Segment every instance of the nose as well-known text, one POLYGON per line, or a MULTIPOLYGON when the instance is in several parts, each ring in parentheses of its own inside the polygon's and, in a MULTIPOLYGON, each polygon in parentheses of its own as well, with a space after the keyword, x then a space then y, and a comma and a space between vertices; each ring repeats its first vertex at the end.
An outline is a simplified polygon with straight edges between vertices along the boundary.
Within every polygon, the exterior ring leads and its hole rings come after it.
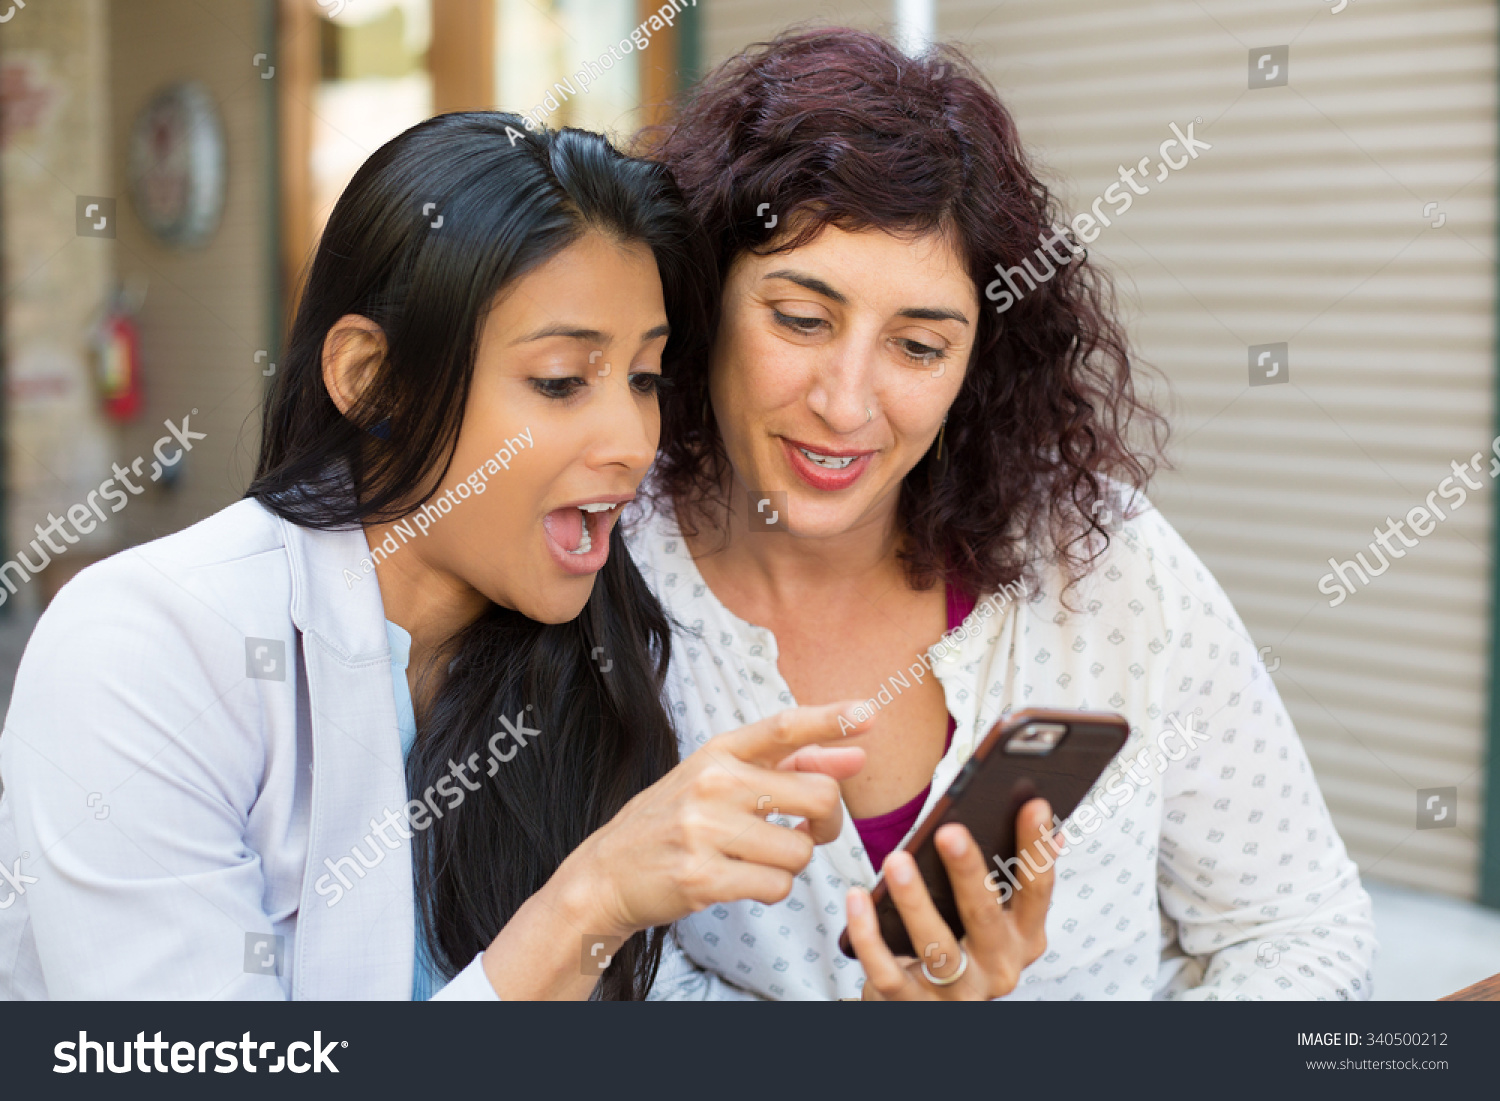
POLYGON ((861 340, 856 333, 832 348, 830 358, 817 372, 807 396, 807 406, 837 434, 846 435, 855 432, 870 422, 879 405, 874 386, 876 355, 873 341, 861 340))
POLYGON ((654 461, 659 441, 660 419, 658 407, 654 401, 643 399, 633 391, 627 374, 620 372, 621 377, 616 384, 604 384, 605 400, 597 402, 597 414, 593 432, 594 442, 588 453, 589 465, 601 469, 611 467, 622 468, 638 480, 654 461))

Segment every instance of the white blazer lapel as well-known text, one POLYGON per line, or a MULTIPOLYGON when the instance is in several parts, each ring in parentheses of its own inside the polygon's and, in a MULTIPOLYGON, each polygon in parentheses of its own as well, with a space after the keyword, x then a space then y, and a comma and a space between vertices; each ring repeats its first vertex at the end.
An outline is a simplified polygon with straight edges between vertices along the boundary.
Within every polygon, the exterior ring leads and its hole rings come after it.
POLYGON ((308 857, 299 915, 293 997, 308 1000, 410 999, 415 959, 411 843, 392 826, 380 827, 389 812, 403 822, 407 792, 396 717, 383 608, 374 574, 346 584, 343 572, 369 553, 363 531, 326 532, 284 523, 292 580, 292 618, 301 635, 312 737, 313 782, 308 857))

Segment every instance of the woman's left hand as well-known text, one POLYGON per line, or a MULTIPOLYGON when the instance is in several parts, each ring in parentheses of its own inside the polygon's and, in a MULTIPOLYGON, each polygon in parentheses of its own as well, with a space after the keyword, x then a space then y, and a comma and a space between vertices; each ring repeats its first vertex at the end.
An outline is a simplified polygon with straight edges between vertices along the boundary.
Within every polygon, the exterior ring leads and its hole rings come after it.
POLYGON ((966 932, 961 944, 939 914, 910 854, 898 850, 884 864, 885 881, 915 946, 924 946, 924 959, 894 956, 881 937, 869 894, 857 887, 847 897, 849 938, 866 973, 864 1000, 989 1000, 1012 992, 1023 969, 1046 951, 1045 920, 1053 887, 1055 855, 1061 852, 1061 838, 1050 834, 1051 809, 1043 799, 1032 799, 1017 814, 1017 851, 1031 853, 1036 864, 1047 854, 1045 871, 1020 876, 1024 881, 1006 906, 997 892, 986 885, 992 870, 968 830, 955 822, 942 826, 935 835, 937 847, 945 865, 966 932))

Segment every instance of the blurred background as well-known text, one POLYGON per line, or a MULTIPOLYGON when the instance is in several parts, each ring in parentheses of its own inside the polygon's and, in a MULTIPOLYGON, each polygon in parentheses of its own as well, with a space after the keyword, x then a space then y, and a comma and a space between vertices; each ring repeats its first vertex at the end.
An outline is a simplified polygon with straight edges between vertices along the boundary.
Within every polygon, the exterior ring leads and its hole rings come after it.
POLYGON ((701 0, 666 19, 643 0, 0 0, 0 239, 3 245, 0 561, 138 457, 185 416, 203 437, 180 463, 43 568, 0 573, 0 704, 35 618, 63 582, 91 561, 190 524, 240 497, 258 449, 258 413, 305 263, 334 201, 359 164, 385 140, 434 112, 499 106, 628 138, 711 65, 792 25, 841 24, 885 32, 914 52, 940 40, 965 47, 1000 91, 1067 213, 1081 213, 1178 129, 1206 144, 1101 228, 1090 254, 1117 275, 1121 308, 1173 425, 1171 460, 1152 497, 1229 590, 1296 721, 1334 816, 1376 899, 1382 946, 1376 997, 1436 998, 1500 969, 1500 807, 1487 814, 1486 793, 1500 785, 1500 722, 1494 700, 1496 375, 1496 4, 1476 0, 701 0), (1478 488, 1384 572, 1334 604, 1320 579, 1370 546, 1374 530, 1406 515, 1475 453, 1478 488), (615 46, 618 58, 585 87, 572 76, 615 46), (639 26, 650 36, 646 49, 619 49, 639 26))

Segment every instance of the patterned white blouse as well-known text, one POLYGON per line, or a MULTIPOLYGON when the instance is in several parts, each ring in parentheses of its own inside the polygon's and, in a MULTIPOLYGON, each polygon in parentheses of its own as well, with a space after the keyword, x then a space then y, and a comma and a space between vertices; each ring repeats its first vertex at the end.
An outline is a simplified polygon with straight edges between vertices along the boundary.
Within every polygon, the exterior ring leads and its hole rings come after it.
MULTIPOLYGON (((925 815, 999 716, 1027 707, 1111 710, 1129 719, 1131 739, 1066 826, 1070 846, 1058 860, 1044 955, 1024 971, 1011 999, 1364 999, 1370 997, 1375 941, 1370 901, 1335 829, 1292 723, 1250 637, 1215 579, 1162 516, 1139 498, 1133 517, 1116 521, 1110 548, 1063 603, 1061 571, 1047 570, 1029 593, 995 593, 907 670, 890 670, 880 689, 889 696, 931 667, 957 725, 952 744, 935 771, 925 815)), ((652 997, 827 999, 858 996, 864 971, 837 947, 849 885, 873 886, 876 876, 846 809, 842 836, 819 848, 781 904, 718 904, 677 923, 652 997)), ((678 627, 666 689, 685 755, 722 733, 796 704, 778 668, 774 635, 731 614, 705 584, 670 513, 629 516, 625 534, 635 560, 678 627)))

